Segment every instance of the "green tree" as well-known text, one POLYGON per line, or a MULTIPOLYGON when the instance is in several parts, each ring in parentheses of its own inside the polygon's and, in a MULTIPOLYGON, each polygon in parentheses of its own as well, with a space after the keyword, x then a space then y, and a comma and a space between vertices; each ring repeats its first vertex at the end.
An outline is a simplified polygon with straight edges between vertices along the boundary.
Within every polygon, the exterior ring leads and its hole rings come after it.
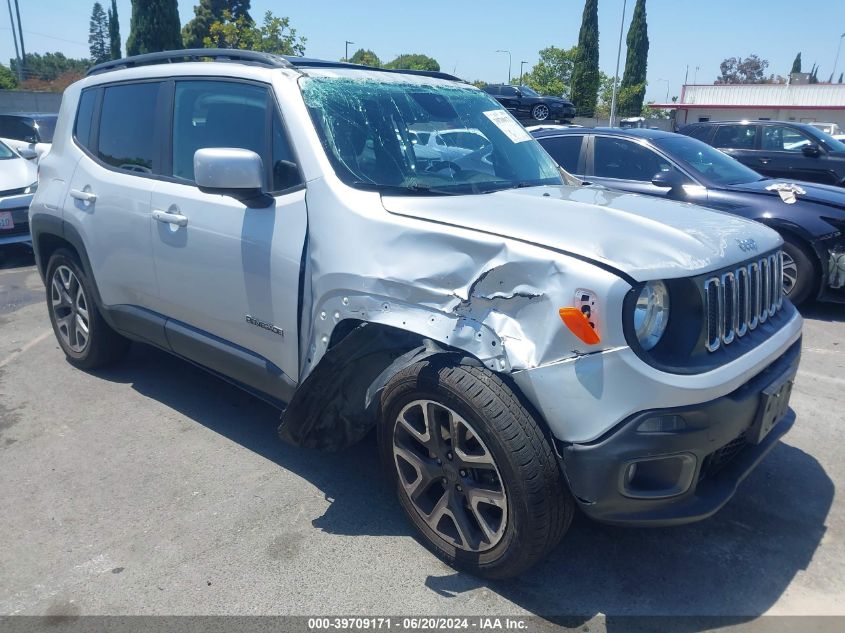
POLYGON ((130 32, 126 45, 127 55, 133 55, 179 49, 183 47, 177 4, 177 0, 132 0, 132 11, 130 25, 130 32))
POLYGON ((529 72, 524 74, 522 83, 530 87, 542 95, 569 96, 573 71, 577 52, 577 47, 566 49, 550 46, 539 51, 540 60, 533 66, 529 72))
POLYGON ((798 73, 802 73, 802 65, 801 52, 798 52, 793 62, 790 74, 798 73))
MULTIPOLYGON (((28 77, 44 81, 53 81, 58 77, 69 72, 84 74, 90 66, 90 59, 76 59, 68 58, 60 52, 42 54, 36 53, 26 53, 25 65, 28 77)), ((16 59, 12 59, 9 64, 13 72, 17 74, 18 63, 16 59)))
POLYGON ((250 23, 251 17, 243 14, 236 18, 226 9, 222 21, 215 21, 210 28, 210 35, 203 40, 204 47, 245 49, 284 55, 304 55, 306 39, 297 35, 296 29, 292 28, 288 17, 276 17, 270 10, 265 13, 261 27, 250 23))
POLYGON ((97 64, 111 59, 108 21, 106 14, 100 2, 95 2, 93 6, 91 17, 89 23, 89 35, 88 39, 91 62, 97 64))
POLYGON ((435 71, 440 71, 440 65, 435 59, 423 54, 401 54, 391 61, 383 65, 385 68, 394 69, 414 70, 435 71))
POLYGON ((17 77, 9 68, 1 64, 0 65, 0 90, 11 90, 17 88, 17 77))
POLYGON ((812 84, 817 84, 819 83, 817 74, 818 72, 818 65, 814 64, 811 71, 809 78, 809 83, 812 84))
POLYGON ((627 51, 625 67, 617 100, 619 113, 624 116, 639 116, 642 110, 645 95, 647 66, 649 46, 645 0, 637 0, 634 10, 631 24, 627 36, 627 51), (620 98, 624 92, 625 98, 620 98))
POLYGON ((110 49, 111 59, 119 59, 122 57, 121 46, 121 40, 118 14, 116 0, 111 0, 111 7, 108 11, 108 28, 110 43, 110 49))
POLYGON ((574 69, 572 75, 572 82, 571 97, 576 107, 577 113, 582 116, 593 116, 595 112, 598 92, 601 80, 599 68, 599 38, 597 0, 586 0, 583 12, 574 69))
POLYGON ((350 58, 348 61, 351 63, 374 67, 381 67, 382 63, 378 56, 371 50, 366 50, 362 48, 357 50, 350 58))
POLYGON ((251 27, 255 24, 249 12, 250 6, 250 0, 200 0, 198 4, 194 6, 194 18, 187 22, 182 30, 182 37, 185 48, 198 48, 203 47, 205 38, 210 36, 211 25, 215 22, 222 22, 224 18, 224 12, 228 11, 233 20, 243 17, 243 23, 251 27))

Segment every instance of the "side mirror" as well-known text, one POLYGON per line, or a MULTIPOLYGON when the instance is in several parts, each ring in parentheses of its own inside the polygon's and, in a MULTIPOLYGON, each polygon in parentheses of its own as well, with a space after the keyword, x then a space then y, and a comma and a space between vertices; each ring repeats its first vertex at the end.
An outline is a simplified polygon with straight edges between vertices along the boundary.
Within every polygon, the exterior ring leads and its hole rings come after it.
POLYGON ((515 93, 518 98, 522 98, 523 97, 523 93, 520 89, 516 89, 516 93, 515 93))
POLYGON ((29 160, 34 159, 38 157, 38 152, 31 148, 25 147, 27 148, 22 148, 18 150, 18 152, 22 158, 29 160))
POLYGON ((204 148, 196 151, 194 155, 194 172, 196 185, 204 192, 230 195, 239 199, 253 198, 262 195, 265 173, 261 157, 253 151, 237 148, 204 148))
POLYGON ((815 143, 810 143, 802 147, 802 152, 805 156, 812 157, 818 157, 821 153, 819 145, 815 143))
POLYGON ((654 175, 651 181, 654 186, 662 188, 667 188, 671 190, 681 188, 684 183, 684 180, 681 174, 676 170, 673 169, 668 171, 661 171, 654 175))

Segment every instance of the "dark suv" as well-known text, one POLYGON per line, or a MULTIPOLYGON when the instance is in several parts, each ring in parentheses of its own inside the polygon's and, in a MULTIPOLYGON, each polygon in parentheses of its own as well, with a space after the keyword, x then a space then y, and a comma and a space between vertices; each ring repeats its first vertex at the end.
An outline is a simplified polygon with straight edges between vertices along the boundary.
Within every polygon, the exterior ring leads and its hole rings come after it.
POLYGON ((575 116, 575 107, 571 102, 560 97, 540 95, 528 86, 520 86, 491 84, 484 87, 485 91, 496 99, 518 119, 532 119, 536 121, 559 120, 570 119, 575 116))
POLYGON ((0 115, 0 140, 26 158, 35 158, 47 152, 51 145, 58 114, 32 113, 6 113, 0 115))
POLYGON ((793 122, 767 121, 725 121, 695 123, 682 127, 679 132, 705 142, 719 149, 760 173, 773 178, 782 178, 845 186, 845 144, 811 125, 793 122))

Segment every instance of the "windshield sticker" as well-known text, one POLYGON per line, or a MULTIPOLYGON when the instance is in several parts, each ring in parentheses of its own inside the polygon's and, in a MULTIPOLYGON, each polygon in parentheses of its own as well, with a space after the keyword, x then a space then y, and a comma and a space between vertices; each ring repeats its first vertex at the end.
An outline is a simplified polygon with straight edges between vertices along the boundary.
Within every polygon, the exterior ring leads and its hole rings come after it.
POLYGON ((806 192, 803 188, 796 184, 780 183, 776 183, 766 187, 767 190, 772 191, 776 191, 780 196, 783 201, 787 204, 794 204, 797 200, 797 196, 806 194, 806 192))
POLYGON ((505 134, 512 142, 517 143, 527 141, 532 139, 531 135, 505 110, 490 110, 482 113, 505 134))

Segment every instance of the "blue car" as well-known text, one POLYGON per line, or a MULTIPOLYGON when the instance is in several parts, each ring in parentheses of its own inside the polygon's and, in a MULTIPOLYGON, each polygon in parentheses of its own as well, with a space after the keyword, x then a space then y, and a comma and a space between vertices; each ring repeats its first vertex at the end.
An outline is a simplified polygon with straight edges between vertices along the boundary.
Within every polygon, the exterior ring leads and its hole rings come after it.
POLYGON ((694 138, 657 130, 601 128, 551 128, 531 132, 562 168, 585 181, 618 190, 690 202, 762 222, 780 233, 784 240, 784 292, 796 304, 812 299, 845 302, 845 190, 839 187, 782 179, 773 179, 763 176, 709 145, 694 138))

